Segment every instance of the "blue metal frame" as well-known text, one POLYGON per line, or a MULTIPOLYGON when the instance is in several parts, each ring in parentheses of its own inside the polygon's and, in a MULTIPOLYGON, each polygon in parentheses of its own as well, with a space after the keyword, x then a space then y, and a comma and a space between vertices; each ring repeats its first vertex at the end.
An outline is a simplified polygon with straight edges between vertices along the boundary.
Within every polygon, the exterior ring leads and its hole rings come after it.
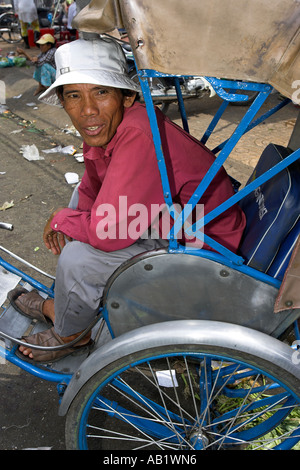
MULTIPOLYGON (((220 153, 198 186, 180 215, 174 209, 160 135, 148 81, 148 77, 171 76, 151 70, 140 70, 138 73, 147 111, 149 117, 162 185, 165 202, 171 216, 174 220, 174 224, 169 234, 169 251, 173 253, 180 252, 191 253, 190 249, 180 246, 175 234, 181 231, 187 219, 198 203, 200 199, 242 136, 261 122, 290 102, 290 100, 286 100, 254 121, 255 116, 273 89, 269 84, 216 79, 212 77, 205 77, 211 84, 217 93, 224 101, 202 138, 202 142, 206 142, 226 108, 229 102, 248 100, 247 94, 243 95, 234 93, 234 90, 257 91, 258 95, 240 122, 230 138, 213 151, 220 153)), ((277 165, 248 185, 200 220, 186 231, 188 235, 192 235, 204 242, 219 253, 235 267, 243 265, 244 259, 219 244, 203 233, 201 229, 212 220, 235 204, 263 183, 267 181, 295 161, 300 157, 300 149, 298 149, 277 165)), ((174 76, 180 109, 183 105, 178 77, 174 76)), ((261 273, 244 266, 246 272, 255 278, 261 278, 261 273)), ((205 250, 193 250, 192 254, 206 257, 205 250)), ((187 119, 184 113, 183 122, 187 119)))
POLYGON ((0 355, 3 359, 7 360, 16 366, 29 373, 41 379, 59 384, 68 384, 72 377, 73 376, 69 374, 65 374, 44 369, 31 363, 16 356, 15 352, 18 347, 17 345, 10 351, 0 345, 0 355))
POLYGON ((24 282, 28 282, 31 285, 36 289, 46 293, 49 297, 53 298, 54 296, 54 285, 50 288, 46 286, 17 268, 3 259, 4 258, 0 257, 0 265, 4 267, 5 269, 14 274, 21 277, 24 282))
MULTIPOLYGON (((0 344, 0 357, 10 362, 25 371, 37 377, 47 381, 56 383, 65 386, 71 379, 72 375, 51 371, 50 369, 42 368, 18 357, 15 352, 18 347, 16 344, 10 351, 0 344)), ((4 267, 8 271, 21 277, 23 281, 28 283, 37 289, 45 293, 52 298, 54 297, 54 285, 50 288, 30 276, 22 271, 16 268, 11 264, 0 257, 0 266, 4 267)))

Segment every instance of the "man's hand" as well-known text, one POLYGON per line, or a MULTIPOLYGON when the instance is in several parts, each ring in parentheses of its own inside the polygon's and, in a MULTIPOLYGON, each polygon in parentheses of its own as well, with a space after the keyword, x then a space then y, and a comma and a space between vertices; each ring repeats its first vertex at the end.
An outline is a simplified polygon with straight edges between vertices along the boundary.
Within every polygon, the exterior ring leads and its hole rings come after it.
MULTIPOLYGON (((51 222, 53 218, 62 208, 59 208, 51 214, 51 215, 45 226, 43 234, 43 240, 47 249, 51 250, 54 255, 60 255, 62 248, 66 245, 65 236, 62 232, 54 231, 51 227, 51 222)), ((73 240, 70 237, 66 237, 69 241, 73 240)))

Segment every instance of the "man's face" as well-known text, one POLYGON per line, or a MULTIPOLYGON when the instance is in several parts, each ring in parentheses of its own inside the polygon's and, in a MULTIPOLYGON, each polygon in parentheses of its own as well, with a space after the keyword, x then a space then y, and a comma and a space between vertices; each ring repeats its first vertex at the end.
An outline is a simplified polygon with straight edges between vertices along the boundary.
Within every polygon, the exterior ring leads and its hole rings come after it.
POLYGON ((63 89, 62 104, 73 124, 80 134, 85 142, 90 146, 97 146, 105 148, 114 135, 123 117, 124 107, 129 107, 133 104, 135 96, 125 97, 119 89, 110 87, 90 84, 77 84, 73 85, 64 85, 63 89))

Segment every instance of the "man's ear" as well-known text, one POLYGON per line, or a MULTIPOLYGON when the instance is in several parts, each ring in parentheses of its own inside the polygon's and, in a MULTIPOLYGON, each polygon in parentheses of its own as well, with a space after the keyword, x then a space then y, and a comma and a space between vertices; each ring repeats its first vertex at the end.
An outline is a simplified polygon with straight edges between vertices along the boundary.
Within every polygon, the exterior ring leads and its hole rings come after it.
POLYGON ((129 96, 124 96, 124 101, 123 99, 124 107, 127 108, 128 108, 132 106, 134 102, 136 97, 136 93, 135 92, 131 92, 133 93, 129 96))

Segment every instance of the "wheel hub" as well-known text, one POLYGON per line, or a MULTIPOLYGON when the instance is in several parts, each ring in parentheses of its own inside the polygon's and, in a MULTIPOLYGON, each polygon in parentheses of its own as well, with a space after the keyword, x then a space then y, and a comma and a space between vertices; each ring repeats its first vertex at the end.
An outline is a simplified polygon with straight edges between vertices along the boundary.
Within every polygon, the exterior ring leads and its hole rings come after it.
POLYGON ((203 429, 200 429, 195 431, 190 435, 189 440, 190 444, 192 445, 195 450, 200 450, 206 448, 209 444, 209 440, 205 433, 204 434, 203 429))

